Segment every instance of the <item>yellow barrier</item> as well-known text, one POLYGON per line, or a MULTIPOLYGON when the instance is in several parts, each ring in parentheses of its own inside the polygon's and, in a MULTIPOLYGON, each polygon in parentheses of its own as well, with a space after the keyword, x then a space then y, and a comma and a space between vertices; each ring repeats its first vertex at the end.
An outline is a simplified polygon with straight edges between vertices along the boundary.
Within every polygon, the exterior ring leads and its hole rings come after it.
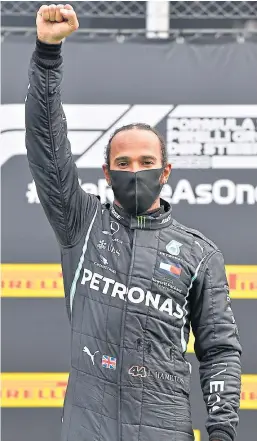
POLYGON ((2 276, 2 297, 47 297, 51 298, 56 297, 63 297, 64 295, 62 273, 60 264, 1 264, 2 276))
POLYGON ((241 396, 240 409, 247 410, 257 410, 257 375, 242 375, 242 383, 241 396))
POLYGON ((227 265, 226 268, 226 272, 230 289, 230 294, 231 298, 240 299, 257 299, 257 265, 248 266, 240 265, 227 265))
POLYGON ((2 383, 1 390, 1 407, 62 407, 67 385, 68 373, 1 373, 1 379, 2 383))
POLYGON ((192 332, 191 330, 188 343, 187 348, 187 353, 194 353, 194 336, 192 332))
MULTIPOLYGON (((58 264, 1 264, 2 278, 2 297, 64 297, 61 266, 58 264)), ((240 299, 257 299, 257 265, 247 266, 242 265, 240 266, 227 265, 226 270, 227 276, 230 287, 230 292, 231 298, 240 299)))
MULTIPOLYGON (((66 373, 1 373, 1 407, 62 407, 67 384, 68 374, 66 373)), ((257 375, 242 375, 242 385, 240 409, 257 409, 257 375)))
POLYGON ((201 441, 201 437, 200 432, 199 430, 194 430, 194 441, 201 441))

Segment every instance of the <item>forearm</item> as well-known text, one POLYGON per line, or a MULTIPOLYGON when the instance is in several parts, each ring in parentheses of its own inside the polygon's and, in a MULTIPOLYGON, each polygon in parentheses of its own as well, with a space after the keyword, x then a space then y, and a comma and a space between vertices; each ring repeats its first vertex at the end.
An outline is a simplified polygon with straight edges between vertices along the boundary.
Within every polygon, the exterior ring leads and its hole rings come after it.
POLYGON ((29 88, 25 104, 26 145, 29 161, 50 170, 58 165, 54 160, 54 155, 56 150, 57 144, 62 145, 67 144, 66 128, 64 125, 65 118, 61 103, 60 89, 62 78, 62 68, 61 45, 47 45, 37 40, 36 47, 31 60, 29 71, 29 88))
POLYGON ((221 441, 234 441, 236 434, 236 429, 239 420, 238 416, 238 412, 240 401, 241 371, 240 358, 239 352, 223 348, 221 349, 216 348, 210 355, 207 354, 200 363, 200 377, 203 394, 207 409, 208 415, 206 426, 209 436, 210 441, 218 440, 221 441))
POLYGON ((208 413, 206 426, 209 434, 210 441, 234 441, 238 422, 238 413, 240 397, 241 375, 241 365, 240 361, 241 349, 238 336, 238 331, 231 307, 223 257, 217 249, 211 252, 207 259, 203 275, 195 289, 192 302, 192 326, 195 337, 195 352, 200 363, 200 377, 202 390, 208 413))
POLYGON ((65 115, 62 107, 60 90, 62 77, 62 68, 61 45, 47 45, 37 41, 36 47, 31 60, 29 75, 30 85, 25 105, 26 145, 30 169, 36 184, 39 199, 60 243, 64 245, 71 244, 76 234, 73 224, 73 219, 81 220, 77 212, 80 200, 83 196, 78 183, 77 169, 73 160, 69 141, 67 137, 67 127, 65 115))

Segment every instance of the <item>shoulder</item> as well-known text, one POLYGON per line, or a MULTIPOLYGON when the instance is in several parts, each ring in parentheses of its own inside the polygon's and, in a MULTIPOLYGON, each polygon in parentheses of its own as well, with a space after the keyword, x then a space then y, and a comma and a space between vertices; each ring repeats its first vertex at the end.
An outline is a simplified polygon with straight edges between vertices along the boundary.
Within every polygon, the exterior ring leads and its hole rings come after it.
POLYGON ((199 231, 197 230, 184 225, 173 219, 173 225, 172 223, 173 228, 182 233, 186 235, 191 236, 192 239, 201 246, 203 246, 203 245, 208 247, 210 252, 215 251, 219 251, 219 250, 217 246, 214 242, 199 231))

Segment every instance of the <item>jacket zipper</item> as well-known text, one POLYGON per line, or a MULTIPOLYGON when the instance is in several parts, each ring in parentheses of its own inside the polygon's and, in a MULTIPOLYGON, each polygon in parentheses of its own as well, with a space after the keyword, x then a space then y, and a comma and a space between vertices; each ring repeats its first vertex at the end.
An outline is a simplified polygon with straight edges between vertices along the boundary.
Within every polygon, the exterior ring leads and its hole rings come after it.
MULTIPOLYGON (((117 382, 118 390, 117 398, 118 400, 118 415, 117 419, 118 433, 118 441, 122 441, 121 436, 121 387, 122 389, 121 380, 122 369, 123 355, 123 349, 125 330, 125 325, 127 306, 128 302, 124 302, 124 306, 122 314, 121 328, 121 332, 120 347, 118 364, 119 366, 117 382)), ((132 248, 130 268, 129 269, 129 273, 127 281, 127 284, 128 290, 131 280, 134 262, 135 247, 137 232, 136 228, 134 231, 132 248)))

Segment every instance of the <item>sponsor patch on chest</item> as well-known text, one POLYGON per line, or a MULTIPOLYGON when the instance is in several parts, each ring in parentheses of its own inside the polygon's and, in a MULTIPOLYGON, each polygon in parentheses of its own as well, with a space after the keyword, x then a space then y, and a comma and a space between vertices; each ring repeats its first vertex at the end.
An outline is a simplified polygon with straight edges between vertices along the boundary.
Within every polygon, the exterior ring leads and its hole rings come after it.
POLYGON ((115 280, 84 268, 80 284, 86 286, 91 290, 100 292, 103 295, 107 295, 121 300, 130 302, 132 304, 142 304, 148 307, 154 308, 169 315, 178 319, 182 319, 184 312, 182 306, 169 296, 169 298, 158 293, 154 293, 149 290, 144 290, 143 288, 135 286, 127 287, 126 285, 115 280))

